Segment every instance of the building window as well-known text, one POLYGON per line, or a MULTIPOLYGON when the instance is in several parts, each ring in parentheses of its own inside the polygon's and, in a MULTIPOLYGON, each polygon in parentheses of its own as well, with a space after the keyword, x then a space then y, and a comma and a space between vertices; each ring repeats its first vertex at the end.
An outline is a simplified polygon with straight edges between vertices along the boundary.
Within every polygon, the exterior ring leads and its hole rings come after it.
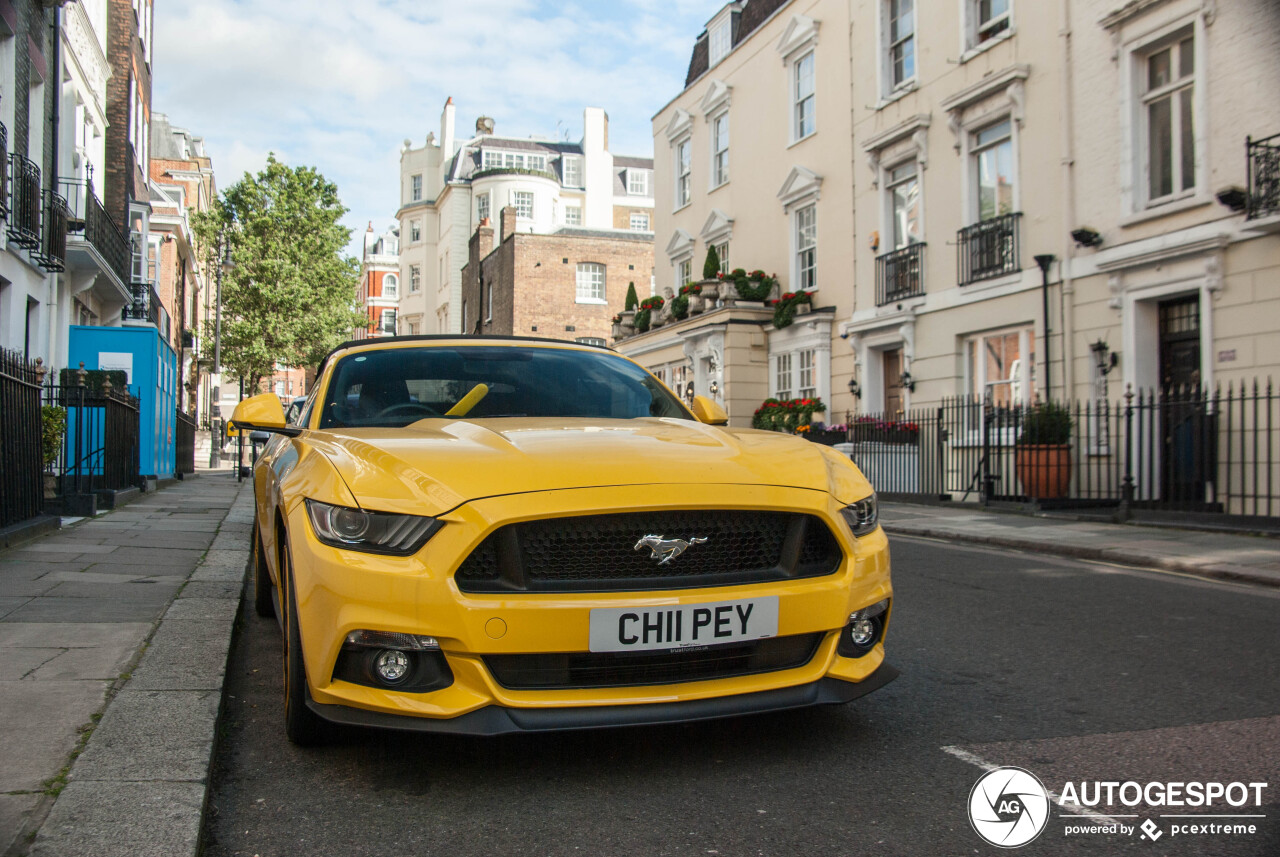
POLYGON ((579 343, 602 347, 608 346, 606 340, 602 338, 592 337, 578 337, 574 340, 579 343))
POLYGON ((488 192, 477 195, 477 218, 478 222, 482 222, 490 217, 490 204, 491 194, 488 192))
POLYGON ((562 157, 562 178, 564 186, 575 187, 582 187, 581 166, 580 158, 566 155, 562 157))
POLYGON ((534 196, 533 192, 525 191, 512 191, 512 203, 516 209, 517 218, 529 219, 533 218, 534 212, 534 196))
POLYGON ((641 169, 627 169, 628 192, 630 195, 649 196, 649 171, 641 169))
POLYGON ((411 177, 411 201, 420 201, 422 198, 423 182, 423 178, 421 174, 416 174, 411 177))
POLYGON ((817 242, 816 217, 816 205, 812 203, 795 211, 795 236, 796 258, 795 266, 797 290, 812 290, 817 288, 816 267, 816 246, 817 242))
POLYGON ((814 52, 810 51, 793 63, 793 140, 800 140, 815 132, 814 52))
POLYGON ((406 324, 406 333, 410 335, 417 335, 419 332, 419 326, 417 322, 410 322, 406 324))
POLYGON ((792 398, 792 353, 780 353, 775 356, 774 398, 785 400, 792 398))
POLYGON ((969 29, 967 43, 970 48, 975 47, 1009 30, 1011 23, 1010 7, 1012 0, 968 0, 969 29))
POLYGON ((410 265, 410 291, 415 292, 419 291, 421 287, 421 267, 418 265, 410 265))
POLYGON ((650 218, 648 212, 632 212, 630 215, 630 229, 633 231, 650 231, 650 218))
POLYGON ((715 246, 720 263, 720 272, 727 274, 730 272, 729 259, 729 242, 726 240, 713 246, 715 246))
POLYGON ((683 286, 692 282, 692 259, 686 258, 676 263, 676 280, 674 287, 677 292, 683 286))
POLYGON ((975 190, 976 220, 983 221, 1009 214, 1015 210, 1013 147, 1010 120, 1005 120, 978 131, 971 137, 973 178, 975 190))
POLYGON ((726 19, 712 28, 709 37, 709 66, 716 66, 727 54, 731 47, 731 40, 730 21, 726 19))
POLYGON ((382 311, 380 319, 380 331, 385 335, 395 335, 396 331, 396 320, 397 312, 395 309, 387 308, 382 311))
POLYGON ((576 274, 576 302, 581 303, 605 303, 605 266, 597 263, 578 263, 576 274))
POLYGON ((421 240, 421 226, 420 221, 416 220, 410 221, 410 239, 411 243, 418 242, 421 240))
POLYGON ((914 0, 886 0, 887 24, 885 35, 886 62, 890 92, 912 81, 916 76, 915 59, 914 26, 914 0))
POLYGON ((1165 198, 1194 189, 1196 156, 1193 101, 1195 72, 1194 59, 1194 37, 1189 34, 1154 49, 1142 58, 1142 129, 1148 202, 1162 202, 1165 198))
POLYGON ((524 168, 536 171, 546 171, 546 157, 542 155, 526 155, 524 168))
POLYGON ((888 171, 887 192, 889 199, 889 250, 899 249, 922 240, 920 194, 916 161, 910 161, 888 171))
POLYGON ((483 155, 483 168, 486 169, 502 167, 503 162, 502 153, 490 150, 484 150, 483 155))
POLYGON ((688 204, 691 199, 691 141, 687 138, 676 144, 675 149, 676 182, 675 195, 676 209, 688 204))
POLYGON ((966 363, 969 393, 999 407, 1027 404, 1034 400, 1033 377, 1034 355, 1034 330, 1030 327, 979 335, 967 340, 966 363))
POLYGON ((815 381, 816 375, 816 349, 807 349, 799 351, 799 385, 798 394, 799 398, 814 398, 818 394, 815 381))
POLYGON ((389 273, 384 275, 382 286, 382 296, 388 298, 398 298, 398 277, 394 274, 389 273))
POLYGON ((719 187, 729 181, 729 118, 726 112, 715 117, 712 121, 712 175, 713 187, 719 187))
POLYGON ((582 224, 582 210, 581 206, 571 205, 567 205, 564 210, 564 221, 566 225, 570 225, 577 226, 582 224))

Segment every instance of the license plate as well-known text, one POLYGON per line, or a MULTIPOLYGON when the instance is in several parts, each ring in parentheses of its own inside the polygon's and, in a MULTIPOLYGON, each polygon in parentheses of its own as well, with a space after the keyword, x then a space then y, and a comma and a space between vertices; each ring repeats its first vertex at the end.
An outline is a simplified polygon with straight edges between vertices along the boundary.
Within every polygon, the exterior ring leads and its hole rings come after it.
POLYGON ((723 644, 740 641, 770 638, 777 635, 779 603, 778 595, 731 601, 684 605, 592 609, 590 613, 589 648, 590 652, 612 652, 665 650, 723 644))

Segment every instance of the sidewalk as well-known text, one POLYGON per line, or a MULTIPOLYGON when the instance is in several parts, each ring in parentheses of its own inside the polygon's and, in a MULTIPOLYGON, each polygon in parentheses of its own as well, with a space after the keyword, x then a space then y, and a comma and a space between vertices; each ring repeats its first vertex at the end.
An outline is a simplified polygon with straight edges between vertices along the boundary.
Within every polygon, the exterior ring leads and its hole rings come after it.
POLYGON ((237 483, 231 471, 207 471, 91 520, 79 520, 44 538, 0 552, 0 720, 5 726, 5 751, 0 757, 0 855, 24 850, 37 829, 31 854, 195 854, 227 653, 248 554, 252 496, 251 482, 237 483))
POLYGON ((1186 573, 1199 576, 1280 587, 1280 540, 1261 537, 1134 525, 1078 521, 1060 517, 1034 516, 986 510, 978 506, 920 505, 884 502, 881 506, 881 521, 888 534, 924 536, 950 541, 967 542, 1186 573))

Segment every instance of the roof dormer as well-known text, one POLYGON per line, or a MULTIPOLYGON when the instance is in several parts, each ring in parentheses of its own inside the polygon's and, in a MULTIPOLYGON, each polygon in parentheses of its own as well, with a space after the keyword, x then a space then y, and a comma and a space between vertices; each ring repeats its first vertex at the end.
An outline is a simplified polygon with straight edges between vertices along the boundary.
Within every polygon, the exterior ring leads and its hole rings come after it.
POLYGON ((732 2, 725 5, 708 23, 706 27, 708 37, 709 67, 715 67, 732 49, 743 2, 732 2))

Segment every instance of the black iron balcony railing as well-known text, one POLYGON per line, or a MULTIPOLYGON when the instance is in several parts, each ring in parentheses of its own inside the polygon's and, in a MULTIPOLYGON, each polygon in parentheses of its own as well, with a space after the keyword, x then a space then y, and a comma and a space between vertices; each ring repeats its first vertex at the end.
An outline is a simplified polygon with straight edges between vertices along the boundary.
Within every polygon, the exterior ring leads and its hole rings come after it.
POLYGON ((9 182, 8 169, 3 167, 9 163, 8 140, 7 128, 0 122, 0 218, 8 219, 10 213, 9 202, 9 182))
POLYGON ((1260 140, 1247 139, 1248 205, 1247 219, 1255 219, 1280 214, 1280 134, 1260 140))
POLYGON ((923 295, 923 258, 925 242, 911 244, 877 257, 876 264, 877 307, 914 296, 923 295))
POLYGON ((132 295, 132 302, 124 307, 122 314, 124 318, 150 322, 158 328, 160 327, 162 306, 159 296, 153 284, 149 282, 131 282, 129 287, 132 295))
POLYGON ((42 246, 34 255, 39 264, 47 271, 65 271, 69 215, 67 200, 59 194, 51 190, 43 191, 45 203, 44 208, 43 235, 42 246))
POLYGON ((957 247, 958 259, 958 283, 962 286, 975 282, 1015 273, 1021 270, 1019 256, 1021 212, 1016 212, 982 221, 959 230, 957 247))
POLYGON ((91 181, 84 179, 59 181, 59 187, 66 195, 70 212, 69 231, 73 236, 83 234, 83 239, 93 246, 122 283, 130 282, 130 252, 128 240, 124 232, 115 222, 96 195, 91 181))
POLYGON ((39 247, 41 242, 41 192, 40 169, 34 162, 23 156, 15 153, 9 155, 11 196, 11 209, 7 233, 12 243, 30 250, 39 247))

